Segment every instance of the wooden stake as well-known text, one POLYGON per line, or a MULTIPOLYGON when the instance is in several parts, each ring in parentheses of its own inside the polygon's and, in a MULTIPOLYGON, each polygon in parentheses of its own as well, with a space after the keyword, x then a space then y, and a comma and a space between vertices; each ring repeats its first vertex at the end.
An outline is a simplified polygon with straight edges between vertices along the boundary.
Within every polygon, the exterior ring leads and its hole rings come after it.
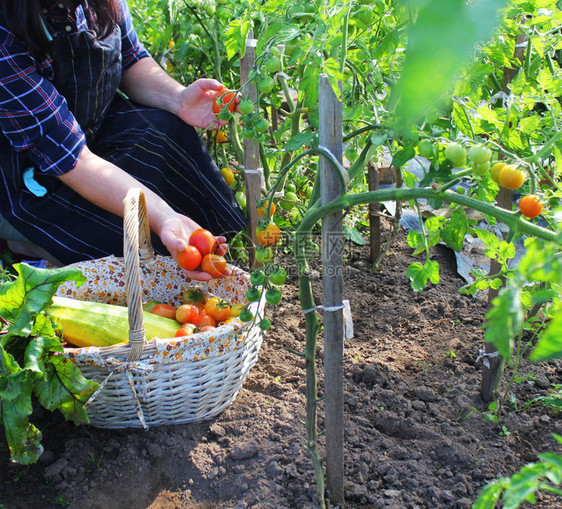
MULTIPOLYGON (((255 268, 261 265, 256 259, 255 254, 255 250, 258 245, 256 233, 256 228, 260 218, 256 209, 261 196, 261 191, 264 186, 264 179, 263 170, 260 166, 259 146, 257 140, 252 140, 244 139, 243 145, 244 149, 244 172, 246 189, 248 242, 249 264, 250 268, 255 268)), ((253 37, 253 31, 249 30, 248 37, 246 43, 245 54, 241 61, 240 67, 241 83, 244 84, 248 82, 249 78, 249 74, 255 63, 255 51, 256 41, 253 37)), ((251 83, 244 88, 244 98, 257 103, 257 90, 255 84, 251 83)))
MULTIPOLYGON (((380 218, 379 214, 381 209, 379 202, 369 203, 369 215, 370 237, 370 250, 369 261, 372 265, 378 258, 380 253, 381 243, 380 218)), ((367 173, 369 191, 374 191, 379 189, 379 170, 377 165, 368 163, 368 175, 367 173)))
MULTIPOLYGON (((344 349, 342 296, 343 238, 342 210, 323 218, 322 224, 323 303, 324 345, 326 452, 327 488, 331 504, 342 504, 344 499, 343 427, 343 353, 344 349)), ((341 163, 343 154, 343 116, 341 103, 337 98, 326 76, 321 74, 319 81, 319 144, 330 151, 341 163)), ((323 204, 331 201, 341 193, 341 182, 337 172, 325 158, 320 158, 319 168, 321 187, 321 200, 323 204)))

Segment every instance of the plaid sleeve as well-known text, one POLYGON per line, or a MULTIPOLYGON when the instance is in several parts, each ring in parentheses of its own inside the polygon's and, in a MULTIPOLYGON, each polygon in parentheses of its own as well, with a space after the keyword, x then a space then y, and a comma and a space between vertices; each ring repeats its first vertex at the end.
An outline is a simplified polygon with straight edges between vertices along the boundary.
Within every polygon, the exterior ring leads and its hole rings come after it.
POLYGON ((130 12, 126 0, 121 0, 122 8, 122 18, 120 24, 122 43, 122 60, 123 72, 140 59, 150 56, 148 52, 139 40, 138 36, 134 28, 130 12))
POLYGON ((74 167, 85 142, 85 137, 75 118, 69 110, 66 102, 48 80, 44 79, 37 70, 36 63, 20 43, 0 23, 0 130, 13 148, 18 151, 26 151, 33 162, 37 164, 38 169, 48 174, 57 175, 65 173, 74 167))

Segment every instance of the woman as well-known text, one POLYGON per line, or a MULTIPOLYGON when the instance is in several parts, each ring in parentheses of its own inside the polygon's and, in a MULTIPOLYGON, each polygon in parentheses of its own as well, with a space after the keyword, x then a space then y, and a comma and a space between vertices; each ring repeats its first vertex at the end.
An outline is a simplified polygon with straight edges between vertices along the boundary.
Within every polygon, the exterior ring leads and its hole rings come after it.
POLYGON ((200 227, 211 230, 219 239, 219 253, 226 250, 225 241, 245 226, 245 218, 194 128, 216 128, 221 124, 212 112, 212 102, 223 84, 213 79, 199 79, 186 88, 166 74, 141 45, 134 30, 126 0, 0 0, 0 178, 0 215, 19 233, 64 264, 111 255, 122 255, 122 227, 123 199, 128 189, 140 186, 145 192, 149 220, 156 252, 174 256, 184 248, 191 232, 200 227))

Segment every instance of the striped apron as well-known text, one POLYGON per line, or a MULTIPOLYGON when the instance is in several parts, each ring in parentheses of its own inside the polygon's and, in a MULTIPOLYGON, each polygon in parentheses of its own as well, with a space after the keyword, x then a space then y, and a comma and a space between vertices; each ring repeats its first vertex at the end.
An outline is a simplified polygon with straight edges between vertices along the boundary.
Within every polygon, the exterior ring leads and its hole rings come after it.
MULTIPOLYGON (((186 215, 216 235, 224 235, 229 239, 246 226, 246 218, 195 129, 171 113, 134 104, 118 92, 121 72, 120 32, 119 27, 102 42, 89 31, 71 33, 52 40, 54 58, 52 83, 65 98, 87 138, 88 146, 92 152, 118 166, 166 200, 174 210, 186 215)), ((1 191, 0 213, 20 233, 65 264, 112 255, 123 256, 123 219, 88 202, 55 177, 34 172, 34 183, 45 192, 34 192, 32 187, 23 183, 23 174, 29 163, 26 156, 3 144, 0 148, 0 164, 6 189, 1 191)), ((157 235, 152 235, 152 244, 158 254, 169 254, 157 235)))

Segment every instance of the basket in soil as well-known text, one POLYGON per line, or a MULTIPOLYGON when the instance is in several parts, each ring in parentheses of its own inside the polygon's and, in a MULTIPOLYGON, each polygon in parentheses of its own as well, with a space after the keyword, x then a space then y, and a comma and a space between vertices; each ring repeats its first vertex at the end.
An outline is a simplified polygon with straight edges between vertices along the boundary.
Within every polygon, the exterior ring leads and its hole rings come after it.
MULTIPOLYGON (((206 282, 190 280, 171 257, 154 255, 151 245, 143 193, 135 188, 125 198, 124 258, 110 257, 72 264, 83 272, 87 282, 77 288, 73 281, 59 286, 57 295, 83 300, 128 306, 129 342, 105 347, 64 348, 64 352, 80 369, 84 376, 99 383, 100 387, 87 403, 87 411, 91 425, 103 428, 134 428, 187 423, 212 419, 233 402, 249 372, 256 362, 263 337, 260 328, 253 322, 232 321, 213 330, 182 337, 144 339, 142 303, 153 300, 178 306, 185 291, 192 288, 200 289, 208 296, 218 296, 234 304, 245 302, 245 295, 250 286, 249 274, 234 266, 231 275, 206 282)), ((263 311, 263 302, 252 303, 254 315, 263 311)))

